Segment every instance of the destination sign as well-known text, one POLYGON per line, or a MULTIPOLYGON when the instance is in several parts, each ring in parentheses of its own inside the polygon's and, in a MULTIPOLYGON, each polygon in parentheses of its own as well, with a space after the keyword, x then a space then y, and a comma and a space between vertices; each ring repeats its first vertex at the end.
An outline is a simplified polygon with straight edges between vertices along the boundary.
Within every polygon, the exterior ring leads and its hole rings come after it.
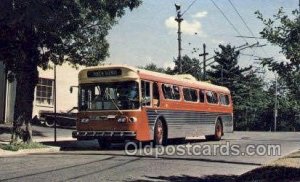
POLYGON ((116 76, 120 76, 122 74, 121 69, 113 69, 109 70, 102 70, 88 71, 87 73, 87 77, 105 77, 116 76))

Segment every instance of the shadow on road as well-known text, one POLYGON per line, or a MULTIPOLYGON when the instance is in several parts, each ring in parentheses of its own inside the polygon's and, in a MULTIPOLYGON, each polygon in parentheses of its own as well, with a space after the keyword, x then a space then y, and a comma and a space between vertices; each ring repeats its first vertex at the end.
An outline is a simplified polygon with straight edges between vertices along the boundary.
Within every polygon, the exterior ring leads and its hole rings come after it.
POLYGON ((300 179, 300 169, 298 168, 287 167, 281 166, 267 166, 265 167, 257 168, 253 170, 243 174, 239 176, 233 175, 212 175, 201 177, 196 177, 184 175, 178 176, 156 176, 158 177, 144 176, 149 179, 130 180, 132 181, 130 182, 136 182, 140 181, 145 182, 156 181, 160 180, 173 182, 174 181, 187 181, 191 182, 195 181, 200 182, 209 182, 222 181, 229 182, 233 181, 233 182, 256 181, 299 181, 300 179))
MULTIPOLYGON (((202 162, 219 163, 223 163, 241 165, 257 166, 261 166, 261 163, 250 162, 238 161, 228 160, 216 159, 202 158, 196 157, 198 158, 187 156, 180 156, 172 155, 174 156, 160 155, 156 156, 154 149, 154 153, 148 154, 140 153, 138 150, 134 153, 127 153, 124 149, 124 145, 115 145, 109 149, 101 150, 95 141, 86 142, 82 141, 60 141, 56 142, 43 142, 44 145, 47 145, 59 147, 62 152, 58 153, 44 154, 35 153, 30 155, 78 155, 76 156, 85 155, 101 155, 119 157, 135 157, 147 159, 159 159, 166 160, 189 161, 197 161, 202 162), (113 151, 120 151, 116 152, 113 151)), ((172 145, 183 144, 187 141, 179 140, 173 140, 175 141, 170 141, 172 145)), ((145 144, 139 147, 143 147, 137 149, 142 149, 149 143, 143 143, 145 144)), ((193 142, 199 142, 198 140, 193 142)))
MULTIPOLYGON (((42 144, 50 146, 60 147, 60 150, 63 151, 97 151, 101 150, 96 140, 79 141, 73 140, 71 141, 62 141, 52 142, 54 141, 41 142, 42 144)), ((168 145, 182 145, 187 143, 191 143, 202 142, 206 140, 191 140, 187 141, 182 138, 176 138, 174 139, 169 139, 168 141, 168 145)), ((110 148, 104 149, 107 151, 121 151, 125 149, 125 144, 123 143, 113 143, 110 148)), ((142 145, 137 144, 138 149, 145 148, 143 147, 148 146, 152 144, 149 142, 144 142, 140 144, 142 145)))

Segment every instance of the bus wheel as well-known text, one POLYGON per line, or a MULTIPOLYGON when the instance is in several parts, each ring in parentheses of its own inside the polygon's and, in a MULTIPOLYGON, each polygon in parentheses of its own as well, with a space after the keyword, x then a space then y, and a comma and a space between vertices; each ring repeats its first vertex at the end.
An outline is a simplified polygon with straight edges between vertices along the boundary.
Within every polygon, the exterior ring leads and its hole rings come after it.
POLYGON ((165 127, 164 127, 163 123, 159 118, 156 122, 154 129, 154 144, 155 146, 160 145, 166 145, 167 138, 166 131, 165 127))
POLYGON ((223 129, 222 125, 220 120, 219 119, 216 123, 215 127, 215 131, 214 140, 218 141, 221 140, 223 129))
POLYGON ((110 148, 111 143, 109 141, 101 139, 98 139, 98 143, 100 148, 102 149, 106 149, 110 148))

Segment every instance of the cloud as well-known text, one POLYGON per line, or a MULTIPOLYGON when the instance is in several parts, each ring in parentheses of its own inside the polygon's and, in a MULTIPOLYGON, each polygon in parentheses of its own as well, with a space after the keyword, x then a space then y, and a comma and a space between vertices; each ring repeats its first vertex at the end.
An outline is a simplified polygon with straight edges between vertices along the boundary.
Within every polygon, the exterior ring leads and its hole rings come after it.
POLYGON ((208 12, 206 11, 201 11, 199 12, 195 13, 197 14, 192 15, 193 18, 202 18, 207 16, 208 12))
POLYGON ((225 42, 225 41, 217 39, 211 39, 211 42, 215 44, 224 44, 225 42))
MULTIPOLYGON (((191 35, 194 35, 196 31, 198 34, 199 35, 203 34, 201 28, 202 30, 202 26, 200 22, 194 19, 190 21, 186 20, 182 21, 181 25, 181 29, 183 33, 191 35)), ((176 26, 178 26, 174 16, 171 16, 165 20, 165 25, 169 30, 170 28, 172 32, 176 32, 178 27, 176 26)))

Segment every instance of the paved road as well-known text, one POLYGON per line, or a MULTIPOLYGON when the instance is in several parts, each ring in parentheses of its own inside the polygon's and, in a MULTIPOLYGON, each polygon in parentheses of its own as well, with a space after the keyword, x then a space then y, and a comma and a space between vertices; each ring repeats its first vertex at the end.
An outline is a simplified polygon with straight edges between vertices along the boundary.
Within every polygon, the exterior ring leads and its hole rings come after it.
MULTIPOLYGON (((84 142, 69 141, 60 143, 64 145, 63 151, 58 153, 44 154, 34 154, 26 156, 20 156, 0 158, 0 181, 66 181, 117 181, 124 180, 128 181, 145 180, 167 180, 172 181, 176 180, 207 179, 218 180, 231 179, 232 175, 238 175, 244 173, 280 156, 261 156, 257 155, 251 156, 221 156, 221 152, 218 152, 216 156, 190 155, 172 155, 174 156, 163 155, 156 158, 154 154, 139 154, 148 147, 140 148, 137 154, 129 156, 124 152, 124 146, 115 145, 110 150, 99 150, 98 145, 96 141, 84 142)), ((300 149, 300 133, 294 133, 280 132, 276 133, 260 132, 234 132, 236 133, 226 135, 222 141, 216 142, 211 142, 205 141, 190 143, 204 148, 207 146, 217 146, 221 144, 224 146, 237 144, 241 147, 240 151, 245 151, 245 147, 250 144, 260 145, 277 144, 281 145, 281 155, 285 155, 293 151, 300 149)), ((173 144, 168 146, 169 148, 179 146, 178 144, 173 144)))
MULTIPOLYGON (((33 139, 37 141, 44 140, 54 140, 54 128, 45 127, 41 126, 34 125, 32 126, 33 134, 33 139)), ((4 142, 5 141, 10 141, 11 137, 11 125, 0 124, 0 141, 4 142)), ((58 127, 57 130, 57 138, 71 138, 72 136, 72 131, 75 130, 75 127, 69 127, 61 128, 63 127, 58 127)))

